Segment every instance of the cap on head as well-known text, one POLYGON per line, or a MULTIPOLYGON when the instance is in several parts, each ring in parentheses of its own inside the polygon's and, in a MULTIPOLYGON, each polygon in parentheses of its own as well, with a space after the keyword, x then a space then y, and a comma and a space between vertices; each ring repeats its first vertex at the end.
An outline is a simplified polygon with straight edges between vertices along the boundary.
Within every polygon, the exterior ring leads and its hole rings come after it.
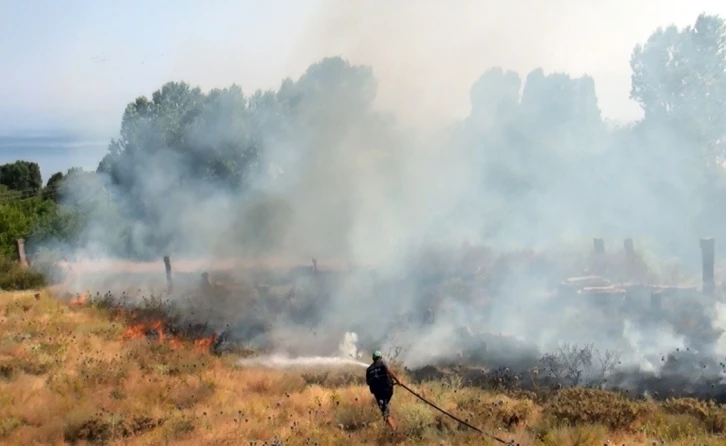
POLYGON ((379 350, 375 350, 372 355, 372 359, 374 360, 381 359, 382 357, 382 355, 380 351, 379 350))

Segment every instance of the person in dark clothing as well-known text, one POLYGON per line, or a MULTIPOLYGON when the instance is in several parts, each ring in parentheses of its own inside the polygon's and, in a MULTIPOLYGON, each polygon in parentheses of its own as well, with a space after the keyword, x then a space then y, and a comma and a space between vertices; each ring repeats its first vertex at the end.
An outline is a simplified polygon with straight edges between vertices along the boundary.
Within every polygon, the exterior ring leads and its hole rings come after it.
POLYGON ((373 363, 366 369, 366 382, 370 391, 374 396, 385 422, 395 431, 395 424, 390 416, 389 404, 393 394, 394 386, 399 383, 398 379, 389 368, 387 364, 383 361, 381 352, 377 350, 372 355, 373 363))

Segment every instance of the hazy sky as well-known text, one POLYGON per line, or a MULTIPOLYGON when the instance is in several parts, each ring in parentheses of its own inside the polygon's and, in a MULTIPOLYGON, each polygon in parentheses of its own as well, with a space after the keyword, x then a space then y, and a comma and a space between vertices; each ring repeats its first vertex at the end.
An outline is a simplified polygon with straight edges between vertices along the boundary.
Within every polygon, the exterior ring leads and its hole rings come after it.
POLYGON ((603 114, 620 121, 639 117, 639 108, 628 99, 630 78, 629 59, 634 44, 644 41, 656 27, 673 23, 683 26, 694 22, 699 12, 726 14, 725 0, 460 0, 346 1, 318 0, 214 1, 168 0, 80 1, 0 0, 0 132, 20 128, 54 127, 80 129, 91 134, 111 134, 117 130, 124 105, 143 93, 147 95, 168 80, 184 80, 207 88, 237 83, 249 92, 258 88, 275 88, 285 76, 298 77, 309 64, 326 55, 342 55, 354 62, 371 64, 379 81, 379 107, 396 111, 405 121, 421 124, 468 113, 468 90, 479 75, 493 65, 516 70, 523 74, 540 65, 546 70, 594 75, 603 114))

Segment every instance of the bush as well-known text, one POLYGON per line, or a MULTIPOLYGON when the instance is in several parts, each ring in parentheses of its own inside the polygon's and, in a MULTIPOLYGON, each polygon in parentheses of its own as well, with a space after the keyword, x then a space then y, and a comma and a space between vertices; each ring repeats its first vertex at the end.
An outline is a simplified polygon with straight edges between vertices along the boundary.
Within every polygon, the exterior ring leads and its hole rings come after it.
POLYGON ((606 439, 608 436, 607 428, 599 425, 579 425, 570 427, 558 427, 546 432, 539 437, 541 443, 545 446, 578 445, 586 445, 611 444, 606 439))
POLYGON ((372 423, 382 420, 381 415, 372 398, 355 398, 355 400, 345 399, 341 399, 334 393, 331 399, 334 409, 334 419, 337 426, 347 432, 357 431, 365 428, 372 423))
POLYGON ((63 438, 68 443, 75 444, 81 442, 88 442, 105 443, 115 438, 128 438, 153 429, 161 425, 164 420, 159 420, 144 416, 134 416, 91 414, 78 413, 68 413, 63 432, 63 438))
POLYGON ((45 286, 46 282, 43 274, 31 268, 25 269, 21 268, 17 262, 11 260, 4 256, 0 256, 0 289, 13 291, 20 290, 36 289, 45 286))
POLYGON ((416 401, 402 403, 395 408, 394 420, 398 423, 398 433, 407 438, 417 439, 421 440, 434 435, 438 425, 436 414, 434 410, 416 401))
POLYGON ((726 408, 712 401, 703 401, 690 398, 683 398, 679 399, 669 399, 662 406, 667 413, 679 415, 689 415, 701 421, 705 426, 707 430, 713 433, 721 433, 726 432, 726 408))
POLYGON ((559 421, 564 421, 571 424, 597 424, 607 426, 615 430, 632 428, 637 421, 643 418, 649 412, 647 403, 632 401, 617 393, 598 389, 578 388, 569 388, 561 391, 558 396, 545 406, 545 412, 559 421))
POLYGON ((490 419, 496 420, 500 424, 510 428, 522 424, 526 424, 534 412, 536 407, 533 401, 525 399, 519 400, 509 400, 502 399, 496 402, 490 402, 484 405, 483 409, 490 419))

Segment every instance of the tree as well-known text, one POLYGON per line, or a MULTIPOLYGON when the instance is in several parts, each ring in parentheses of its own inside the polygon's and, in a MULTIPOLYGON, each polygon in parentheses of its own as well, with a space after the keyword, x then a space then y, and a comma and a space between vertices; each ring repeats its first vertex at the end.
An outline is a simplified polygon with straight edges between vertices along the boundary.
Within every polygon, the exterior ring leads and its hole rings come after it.
POLYGON ((56 172, 49 178, 46 184, 46 188, 49 189, 55 189, 59 186, 61 181, 63 180, 63 176, 62 172, 56 172))
POLYGON ((256 164, 259 160, 261 149, 261 142, 255 136, 254 127, 255 123, 252 117, 253 112, 249 109, 248 102, 240 87, 234 85, 228 88, 212 90, 203 100, 199 113, 186 129, 186 148, 189 161, 188 175, 198 180, 202 179, 233 190, 238 190, 248 184, 249 176, 254 174, 256 164))
POLYGON ((185 145, 185 132, 200 111, 204 96, 199 88, 193 88, 185 83, 169 82, 152 94, 152 100, 142 96, 127 106, 122 118, 120 137, 111 141, 107 154, 99 164, 97 171, 109 175, 118 186, 131 188, 134 183, 142 183, 139 177, 147 173, 145 167, 151 167, 157 162, 162 162, 173 153, 183 152, 185 145))
POLYGON ((294 102, 293 109, 300 116, 305 116, 318 122, 325 120, 329 126, 338 123, 346 124, 354 122, 368 112, 377 92, 377 83, 369 66, 353 66, 340 57, 328 57, 315 64, 311 65, 292 87, 291 95, 294 102))
POLYGON ((554 73, 547 75, 539 67, 528 74, 522 94, 520 118, 524 127, 532 130, 529 135, 531 139, 546 140, 547 144, 581 152, 589 148, 601 133, 602 120, 595 89, 594 79, 589 76, 574 78, 564 73, 554 73))
POLYGON ((42 179, 38 163, 19 160, 11 163, 0 166, 0 183, 10 189, 16 191, 20 191, 26 194, 34 194, 42 188, 42 179))
POLYGON ((471 124, 483 131, 490 131, 504 123, 511 122, 517 119, 522 81, 517 73, 510 71, 505 72, 497 67, 487 71, 474 83, 470 90, 471 111, 469 120, 471 124))
MULTIPOLYGON (((181 214, 189 213, 211 197, 219 198, 240 209, 266 209, 256 216, 255 227, 280 226, 276 223, 285 208, 270 198, 261 199, 256 190, 275 180, 279 188, 294 189, 301 196, 317 196, 322 185, 309 178, 336 176, 336 185, 353 184, 351 153, 379 147, 377 143, 389 128, 371 109, 377 86, 370 67, 352 65, 338 57, 324 59, 313 65, 296 81, 285 79, 277 91, 258 91, 246 96, 240 87, 235 85, 205 93, 184 83, 167 83, 149 97, 139 97, 125 108, 119 137, 111 141, 106 155, 97 168, 97 173, 111 181, 111 198, 117 211, 134 230, 127 232, 137 239, 131 245, 166 251, 167 246, 189 244, 183 235, 181 214), (248 205, 245 201, 256 201, 258 206, 248 205), (269 205, 260 202, 270 199, 269 205)), ((341 194, 339 206, 326 203, 323 213, 339 208, 351 201, 341 194)), ((257 240, 255 249, 262 250, 261 244, 270 244, 268 236, 263 243, 257 240)), ((250 232, 241 231, 239 237, 250 238, 250 232)))
POLYGON ((644 120, 653 127, 657 126, 660 130, 665 129, 682 145, 691 146, 706 164, 722 164, 726 155, 726 112, 726 24, 721 17, 700 14, 694 25, 680 30, 674 25, 656 30, 643 45, 636 46, 631 57, 632 79, 631 98, 638 102, 645 114, 644 120))
POLYGON ((574 78, 564 73, 545 74, 540 67, 528 73, 524 84, 516 73, 498 68, 493 68, 482 75, 471 88, 470 99, 472 104, 471 113, 467 120, 468 131, 474 135, 474 144, 481 146, 486 153, 485 171, 486 187, 522 197, 524 193, 552 184, 552 177, 563 177, 563 163, 576 161, 595 146, 605 130, 603 124, 595 90, 594 80, 588 76, 574 78))
POLYGON ((37 227, 49 224, 55 215, 56 207, 52 201, 43 199, 40 197, 34 197, 29 199, 12 201, 4 204, 0 204, 0 255, 13 257, 15 254, 15 243, 18 238, 28 238, 37 227))
POLYGON ((43 192, 44 197, 54 199, 56 202, 59 196, 58 192, 63 180, 63 176, 62 172, 56 172, 49 178, 46 184, 45 188, 43 192))

